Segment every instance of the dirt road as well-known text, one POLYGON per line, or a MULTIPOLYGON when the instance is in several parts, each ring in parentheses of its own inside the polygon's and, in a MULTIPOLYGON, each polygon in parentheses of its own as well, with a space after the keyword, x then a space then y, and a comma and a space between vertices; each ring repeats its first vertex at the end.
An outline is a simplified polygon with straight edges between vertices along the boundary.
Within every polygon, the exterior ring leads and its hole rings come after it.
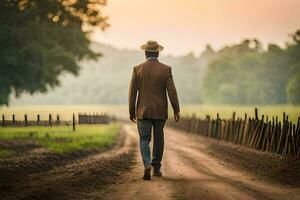
MULTIPOLYGON (((208 150, 207 140, 204 138, 181 133, 172 129, 165 129, 165 138, 166 144, 162 171, 163 177, 155 177, 150 181, 143 181, 141 177, 143 170, 140 156, 138 150, 136 152, 134 166, 131 170, 123 174, 121 178, 113 185, 106 188, 96 195, 101 199, 150 199, 152 200, 157 199, 161 200, 170 199, 203 199, 207 200, 214 199, 241 199, 245 200, 249 199, 300 199, 300 188, 293 188, 289 186, 264 181, 259 178, 252 175, 250 173, 233 168, 223 162, 210 154, 208 150)), ((137 135, 136 130, 131 128, 127 127, 128 131, 137 135)))

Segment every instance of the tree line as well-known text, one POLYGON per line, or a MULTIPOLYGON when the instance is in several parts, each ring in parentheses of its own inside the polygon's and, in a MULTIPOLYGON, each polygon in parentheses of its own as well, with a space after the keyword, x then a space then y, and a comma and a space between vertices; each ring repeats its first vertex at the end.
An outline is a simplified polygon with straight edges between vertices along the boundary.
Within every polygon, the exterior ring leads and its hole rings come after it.
POLYGON ((203 94, 204 102, 214 103, 237 104, 300 104, 300 29, 289 36, 289 40, 285 44, 283 48, 275 44, 269 44, 265 50, 257 39, 245 40, 238 44, 227 46, 216 52, 213 52, 213 58, 206 68, 203 83, 203 94))

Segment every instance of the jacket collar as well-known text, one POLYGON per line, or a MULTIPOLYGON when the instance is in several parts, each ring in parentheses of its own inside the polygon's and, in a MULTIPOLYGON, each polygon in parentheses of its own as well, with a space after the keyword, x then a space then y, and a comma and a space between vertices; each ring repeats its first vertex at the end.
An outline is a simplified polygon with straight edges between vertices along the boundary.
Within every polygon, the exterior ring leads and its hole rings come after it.
POLYGON ((156 57, 148 57, 147 60, 148 61, 152 60, 157 61, 158 61, 158 58, 156 57))

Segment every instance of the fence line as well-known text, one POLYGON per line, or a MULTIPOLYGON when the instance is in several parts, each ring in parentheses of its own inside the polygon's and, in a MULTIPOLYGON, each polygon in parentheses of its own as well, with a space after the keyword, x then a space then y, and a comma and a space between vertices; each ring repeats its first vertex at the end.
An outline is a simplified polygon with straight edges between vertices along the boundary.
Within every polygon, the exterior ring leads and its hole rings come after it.
POLYGON ((51 114, 50 113, 47 120, 41 120, 40 115, 41 114, 37 114, 36 116, 36 120, 28 120, 28 115, 26 114, 24 114, 24 116, 23 120, 16 120, 16 115, 14 114, 12 114, 12 116, 11 120, 6 119, 6 117, 3 113, 2 115, 1 125, 2 127, 9 126, 15 127, 30 126, 44 126, 63 125, 69 125, 73 122, 69 121, 61 121, 60 119, 60 115, 56 115, 56 119, 54 121, 53 119, 53 115, 51 114))
POLYGON ((36 116, 36 120, 28 120, 28 115, 24 113, 24 117, 23 120, 16 120, 16 115, 12 113, 12 117, 11 120, 6 119, 6 115, 2 114, 2 118, 0 126, 4 127, 8 126, 9 127, 40 126, 48 126, 69 125, 73 125, 73 130, 75 130, 75 125, 76 123, 81 124, 106 124, 115 119, 105 114, 86 114, 79 113, 78 116, 78 121, 76 121, 74 113, 71 120, 70 118, 70 121, 63 121, 60 119, 60 115, 56 115, 56 118, 54 118, 54 115, 50 114, 49 115, 47 120, 41 120, 40 116, 38 113, 36 116))
POLYGON ((191 117, 183 117, 179 123, 171 122, 167 123, 173 127, 184 131, 193 133, 217 139, 226 141, 256 149, 258 150, 271 152, 279 154, 283 156, 291 156, 295 158, 300 158, 300 118, 299 116, 297 124, 290 122, 287 115, 283 113, 283 122, 278 121, 278 117, 269 118, 262 115, 261 119, 258 119, 257 109, 255 109, 255 118, 248 118, 247 114, 245 114, 244 118, 236 118, 234 112, 231 119, 221 119, 218 113, 217 118, 212 120, 208 114, 205 119, 198 118, 194 115, 191 117))
POLYGON ((78 124, 106 124, 110 123, 111 118, 106 114, 91 114, 82 113, 78 114, 78 124))

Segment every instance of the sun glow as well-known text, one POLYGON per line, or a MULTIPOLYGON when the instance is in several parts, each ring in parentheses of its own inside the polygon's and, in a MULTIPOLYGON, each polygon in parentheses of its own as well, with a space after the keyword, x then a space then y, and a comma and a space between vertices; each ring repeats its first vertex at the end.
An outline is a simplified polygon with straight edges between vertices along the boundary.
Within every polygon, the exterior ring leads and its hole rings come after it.
POLYGON ((256 37, 265 43, 270 42, 282 43, 287 39, 286 35, 300 27, 300 13, 298 8, 300 7, 300 1, 294 0, 217 0, 154 0, 150 1, 146 0, 110 0, 104 10, 104 13, 108 15, 111 26, 106 32, 97 31, 94 35, 94 40, 113 45, 120 48, 136 48, 142 43, 149 39, 154 39, 159 41, 166 46, 166 53, 179 54, 185 54, 191 51, 198 53, 209 43, 215 48, 219 48, 226 44, 236 42, 248 37, 256 37))

